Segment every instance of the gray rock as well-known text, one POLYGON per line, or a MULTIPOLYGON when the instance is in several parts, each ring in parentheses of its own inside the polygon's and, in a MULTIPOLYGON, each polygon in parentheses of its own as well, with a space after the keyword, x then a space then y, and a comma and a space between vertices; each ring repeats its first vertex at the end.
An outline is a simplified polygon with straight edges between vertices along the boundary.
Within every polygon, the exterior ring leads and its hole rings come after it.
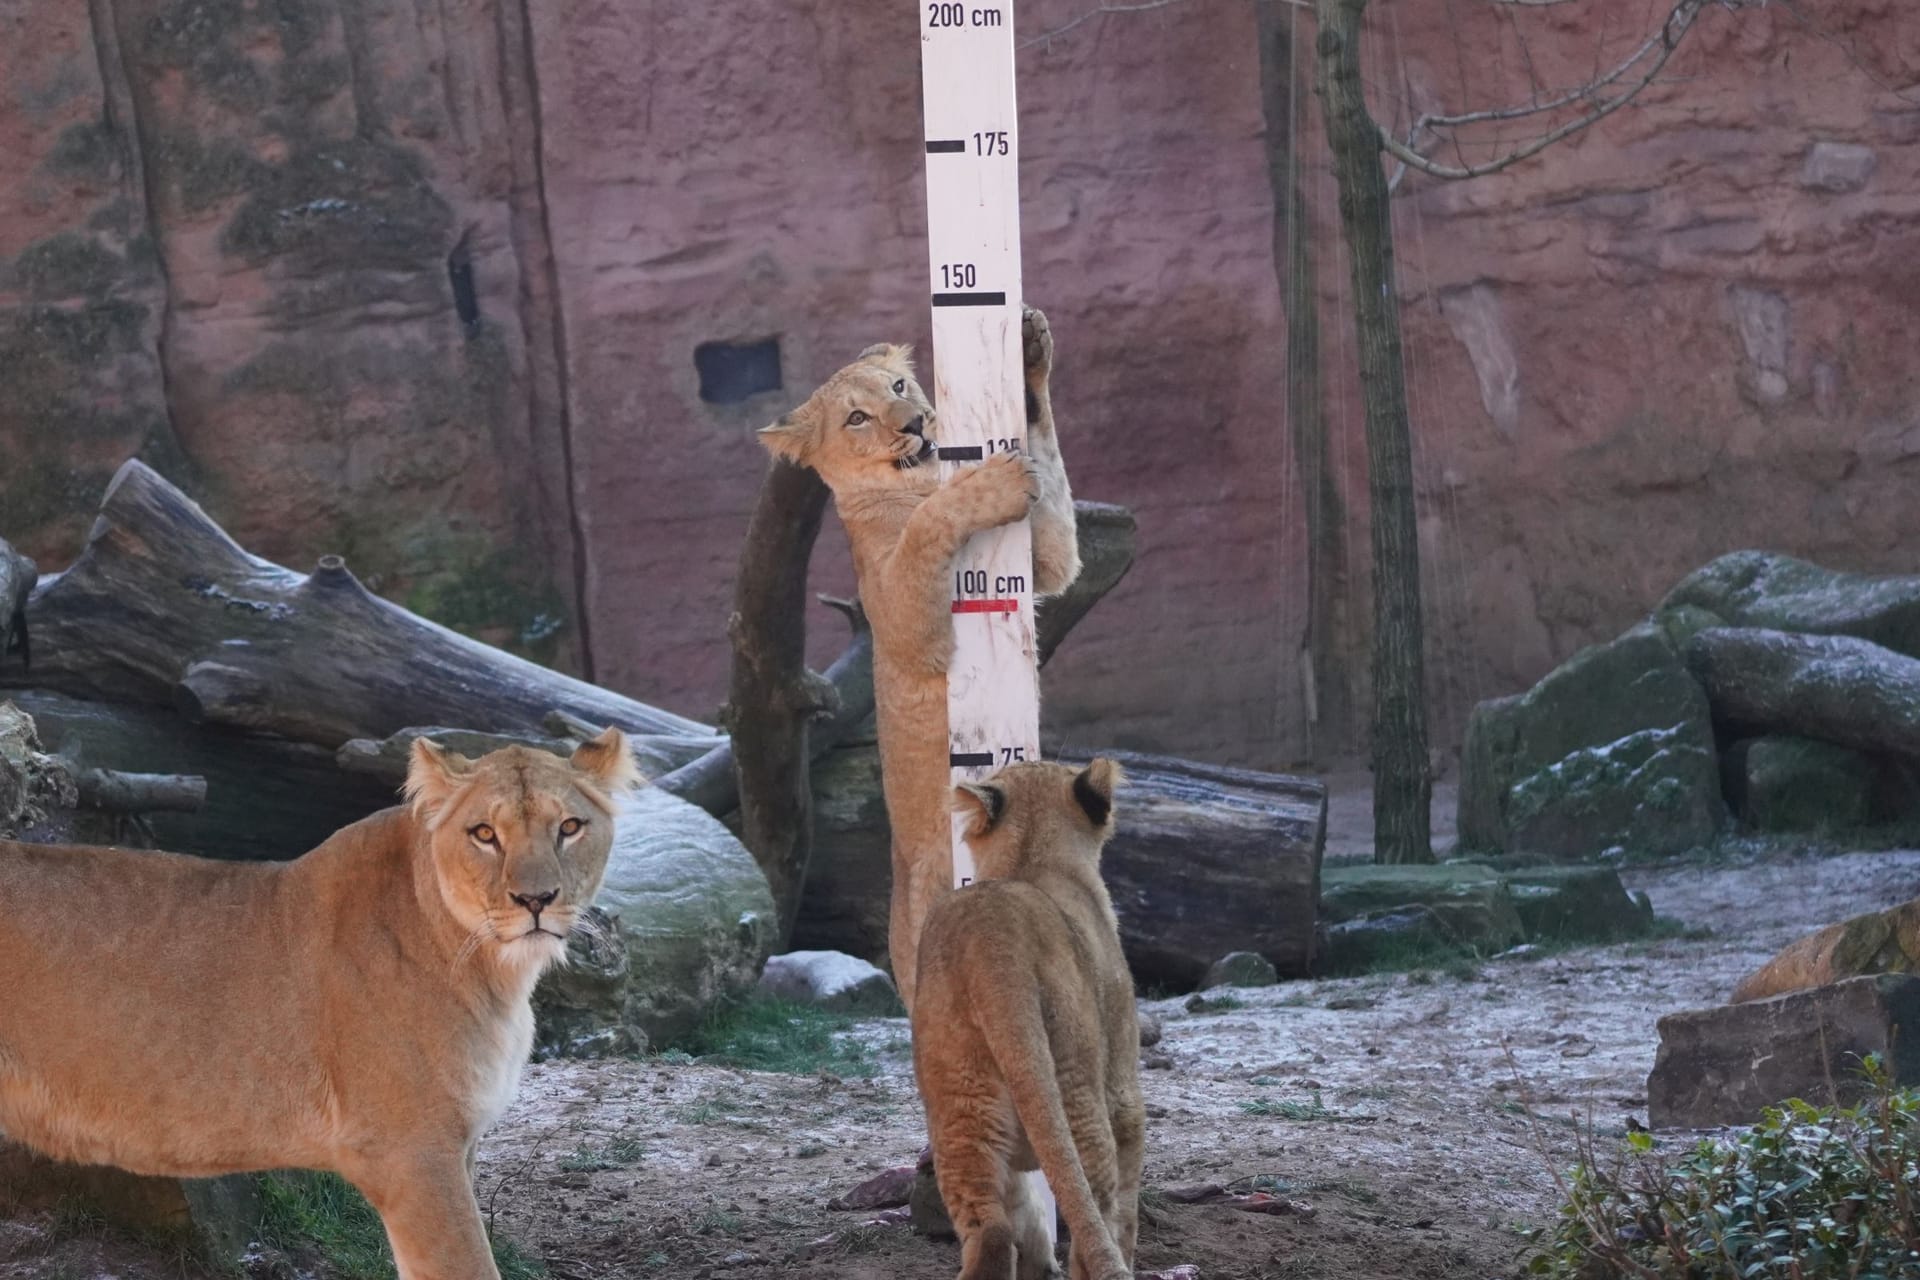
POLYGON ((1692 1128, 1753 1123, 1762 1109, 1796 1096, 1817 1104, 1855 1102, 1865 1093, 1856 1071, 1861 1055, 1879 1053, 1897 1085, 1920 1085, 1920 977, 1885 974, 1858 978, 1754 1002, 1669 1014, 1658 1022, 1661 1043, 1647 1089, 1649 1121, 1656 1128, 1692 1128))
POLYGON ((1853 636, 1920 659, 1920 576, 1878 576, 1841 573, 1782 554, 1748 550, 1721 556, 1682 580, 1657 607, 1656 619, 1689 618, 1676 640, 1681 643, 1704 627, 1751 627, 1806 634, 1853 636))
POLYGON ((1638 900, 1627 893, 1616 871, 1608 867, 1560 866, 1511 870, 1503 874, 1529 941, 1605 941, 1643 936, 1651 930, 1654 919, 1651 902, 1642 895, 1638 900))
MULTIPOLYGON (((1524 940, 1525 935, 1511 895, 1501 875, 1486 867, 1465 862, 1433 865, 1351 865, 1326 869, 1322 876, 1322 911, 1329 924, 1329 944, 1344 926, 1363 921, 1381 943, 1389 936, 1406 940, 1414 930, 1428 927, 1417 913, 1393 919, 1420 907, 1441 927, 1448 942, 1486 952, 1501 951, 1524 940)), ((1366 930, 1347 930, 1339 945, 1349 949, 1366 930)))
POLYGON ((1138 1032, 1140 1047, 1145 1048, 1157 1045, 1163 1037, 1163 1024, 1157 1016, 1143 1012, 1138 1015, 1138 1032))
POLYGON ((1453 935, 1432 909, 1420 904, 1374 911, 1328 926, 1319 954, 1320 971, 1337 974, 1363 972, 1391 966, 1400 959, 1435 952, 1457 944, 1453 935))
POLYGON ((1877 169, 1877 154, 1872 148, 1862 145, 1821 140, 1808 149, 1799 178, 1802 188, 1832 193, 1845 193, 1859 190, 1865 187, 1877 169))
POLYGON ((537 1054, 635 1052, 691 1029, 715 1002, 752 989, 769 950, 773 905, 764 876, 742 845, 717 819, 677 797, 647 787, 634 795, 622 815, 603 887, 596 901, 601 931, 576 930, 569 943, 570 966, 548 974, 536 991, 537 1054))
POLYGON ((1575 655, 1525 695, 1481 703, 1470 717, 1463 754, 1458 818, 1463 850, 1530 853, 1558 859, 1590 858, 1617 844, 1657 852, 1680 852, 1710 842, 1724 821, 1711 719, 1705 695, 1663 626, 1650 622, 1575 655))
POLYGON ((768 959, 757 988, 764 995, 842 1012, 893 1015, 903 1012, 894 983, 889 975, 867 961, 837 951, 794 951, 768 959))
POLYGON ((1872 821, 1883 768, 1871 755, 1834 744, 1784 734, 1737 742, 1723 760, 1726 794, 1740 820, 1757 830, 1771 832, 1816 832, 1857 827, 1872 821))
POLYGON ((1263 957, 1253 952, 1237 951, 1223 956, 1208 969, 1200 985, 1202 990, 1224 986, 1241 987, 1261 987, 1275 985, 1279 979, 1275 966, 1263 957))
POLYGON ((94 1215, 109 1225, 140 1237, 174 1245, 194 1255, 230 1263, 238 1260, 259 1228, 262 1206, 256 1178, 244 1174, 206 1180, 142 1176, 106 1166, 76 1166, 55 1161, 0 1139, 0 1200, 13 1212, 59 1209, 94 1215))

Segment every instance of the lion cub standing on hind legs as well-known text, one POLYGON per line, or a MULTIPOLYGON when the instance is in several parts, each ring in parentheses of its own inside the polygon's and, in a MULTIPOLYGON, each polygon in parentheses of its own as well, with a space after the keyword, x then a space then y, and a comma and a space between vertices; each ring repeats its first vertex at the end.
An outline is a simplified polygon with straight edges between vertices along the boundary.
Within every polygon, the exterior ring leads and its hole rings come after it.
POLYGON ((1111 901, 1098 870, 1101 852, 1113 829, 1113 800, 1122 772, 1111 760, 1097 759, 1081 772, 1057 763, 1024 763, 955 790, 979 879, 935 905, 922 934, 912 1038, 917 1079, 927 1113, 940 1192, 962 1243, 961 1280, 1036 1280, 1054 1270, 1046 1223, 1022 1173, 1043 1170, 1071 1230, 1071 1280, 1125 1280, 1134 1257, 1144 1133, 1136 1006, 1111 901))
POLYGON ((951 563, 968 538, 1031 515, 1035 597, 1058 594, 1078 576, 1080 565, 1071 494, 1059 450, 1049 393, 1054 344, 1044 314, 1028 306, 1023 317, 1028 452, 998 454, 942 485, 932 465, 934 409, 913 376, 909 347, 878 344, 831 378, 802 405, 759 433, 771 452, 814 470, 830 489, 851 543, 861 599, 873 631, 875 693, 883 789, 893 837, 889 949, 902 1002, 913 1009, 919 934, 929 908, 951 888, 950 778, 946 673, 953 646, 951 563))
POLYGON ((534 1033, 530 993, 599 888, 613 842, 614 796, 639 780, 626 739, 613 728, 566 759, 516 746, 470 761, 417 740, 406 789, 410 802, 350 825, 291 863, 227 863, 172 854, 0 843, 0 972, 23 997, 0 1006, 0 1133, 56 1158, 180 1178, 289 1167, 337 1171, 358 1187, 382 1217, 402 1280, 498 1280, 471 1182, 476 1142, 511 1100, 534 1033))

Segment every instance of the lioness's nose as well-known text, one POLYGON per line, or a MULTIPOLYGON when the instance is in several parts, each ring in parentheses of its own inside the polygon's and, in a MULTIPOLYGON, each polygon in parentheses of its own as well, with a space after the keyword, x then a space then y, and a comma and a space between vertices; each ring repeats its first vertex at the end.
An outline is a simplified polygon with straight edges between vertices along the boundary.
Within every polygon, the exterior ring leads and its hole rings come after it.
POLYGON ((916 436, 924 436, 925 418, 923 414, 916 416, 904 425, 901 429, 904 433, 916 436))
POLYGON ((542 894, 534 895, 514 894, 510 895, 513 901, 527 910, 536 917, 557 898, 557 891, 548 891, 542 894))

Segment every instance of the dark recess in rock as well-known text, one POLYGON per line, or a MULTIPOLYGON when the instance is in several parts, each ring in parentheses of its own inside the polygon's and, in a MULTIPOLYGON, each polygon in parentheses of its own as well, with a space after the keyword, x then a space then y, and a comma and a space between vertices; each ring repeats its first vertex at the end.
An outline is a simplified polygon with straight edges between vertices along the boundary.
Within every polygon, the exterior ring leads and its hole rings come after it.
POLYGON ((694 359, 700 382, 699 394, 702 401, 714 404, 740 403, 756 395, 782 389, 780 339, 776 336, 750 342, 706 342, 695 347, 694 359))

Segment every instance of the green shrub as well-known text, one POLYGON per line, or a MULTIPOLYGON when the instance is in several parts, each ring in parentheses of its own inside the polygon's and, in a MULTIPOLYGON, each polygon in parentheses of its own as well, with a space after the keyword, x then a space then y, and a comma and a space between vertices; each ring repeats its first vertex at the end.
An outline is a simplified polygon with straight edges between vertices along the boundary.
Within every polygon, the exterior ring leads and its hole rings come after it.
POLYGON ((1614 1161, 1605 1165, 1588 1150, 1563 1184, 1564 1201, 1555 1225, 1536 1233, 1528 1273, 1560 1280, 1878 1280, 1911 1280, 1920 1274, 1920 1092, 1894 1089, 1883 1064, 1870 1056, 1862 1066, 1872 1091, 1857 1107, 1821 1109, 1798 1100, 1767 1110, 1758 1126, 1720 1138, 1705 1139, 1671 1164, 1658 1155, 1650 1135, 1631 1132, 1614 1161))

